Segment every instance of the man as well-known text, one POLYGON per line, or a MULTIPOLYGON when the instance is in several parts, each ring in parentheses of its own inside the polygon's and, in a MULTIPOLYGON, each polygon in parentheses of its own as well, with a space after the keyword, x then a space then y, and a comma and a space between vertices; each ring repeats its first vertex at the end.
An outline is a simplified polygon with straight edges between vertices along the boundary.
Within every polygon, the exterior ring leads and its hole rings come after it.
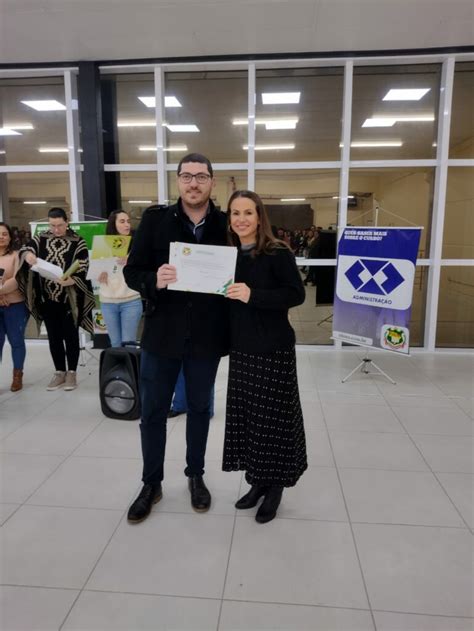
POLYGON ((193 153, 184 157, 178 165, 177 182, 180 195, 177 204, 161 209, 148 209, 142 217, 124 273, 127 284, 141 293, 148 303, 142 340, 141 373, 140 383, 142 402, 141 436, 143 460, 143 488, 129 509, 128 520, 132 523, 140 522, 150 514, 152 505, 161 499, 166 437, 166 423, 177 378, 182 364, 185 376, 188 407, 186 433, 186 467, 192 507, 199 512, 207 512, 211 503, 211 496, 203 480, 205 451, 209 426, 211 394, 220 358, 228 352, 228 320, 226 299, 222 296, 169 290, 168 286, 177 280, 176 268, 168 264, 170 242, 200 243, 210 245, 226 245, 226 215, 215 208, 209 197, 215 184, 211 162, 201 154, 193 153))

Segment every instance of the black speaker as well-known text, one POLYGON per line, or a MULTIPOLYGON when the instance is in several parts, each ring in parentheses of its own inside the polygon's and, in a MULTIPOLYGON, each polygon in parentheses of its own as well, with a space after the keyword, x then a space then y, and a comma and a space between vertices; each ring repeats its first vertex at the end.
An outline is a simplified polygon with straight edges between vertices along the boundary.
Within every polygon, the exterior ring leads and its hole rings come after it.
POLYGON ((140 349, 133 347, 125 347, 121 348, 108 348, 101 353, 100 360, 100 394, 101 408, 104 415, 110 418, 125 420, 135 420, 141 417, 141 408, 139 390, 140 358, 140 349))

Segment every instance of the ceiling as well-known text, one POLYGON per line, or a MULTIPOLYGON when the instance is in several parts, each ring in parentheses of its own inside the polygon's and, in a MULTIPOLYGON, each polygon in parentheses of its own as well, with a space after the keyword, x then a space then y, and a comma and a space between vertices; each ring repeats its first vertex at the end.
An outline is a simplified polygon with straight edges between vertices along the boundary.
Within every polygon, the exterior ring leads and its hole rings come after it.
POLYGON ((61 0, 0 0, 0 63, 9 64, 91 60, 113 60, 311 52, 421 49, 472 45, 474 41, 473 23, 474 3, 470 0, 241 0, 155 0, 83 0, 76 2, 61 0))

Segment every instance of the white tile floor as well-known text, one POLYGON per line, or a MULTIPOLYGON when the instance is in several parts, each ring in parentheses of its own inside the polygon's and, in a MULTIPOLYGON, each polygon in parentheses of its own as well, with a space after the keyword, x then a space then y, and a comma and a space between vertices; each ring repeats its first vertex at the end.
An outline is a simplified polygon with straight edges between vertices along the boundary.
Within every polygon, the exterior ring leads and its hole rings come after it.
POLYGON ((233 504, 246 487, 242 474, 220 471, 223 434, 227 361, 222 362, 217 381, 216 413, 209 436, 206 478, 214 499, 209 514, 193 513, 183 475, 184 419, 170 421, 163 499, 144 523, 132 526, 126 522, 127 506, 140 487, 139 423, 110 420, 101 415, 98 400, 98 363, 91 361, 79 371, 80 387, 75 392, 45 392, 52 368, 47 346, 29 345, 24 391, 15 395, 8 391, 10 372, 8 347, 0 370, 1 544, 1 576, 0 629, 7 630, 248 631, 466 631, 473 628, 472 534, 473 452, 473 357, 468 355, 416 354, 411 359, 378 354, 378 363, 398 381, 395 387, 377 376, 356 375, 345 385, 340 381, 358 361, 360 352, 298 352, 298 368, 307 435, 310 467, 297 486, 285 493, 277 519, 263 527, 253 520, 254 511, 236 512, 233 504))

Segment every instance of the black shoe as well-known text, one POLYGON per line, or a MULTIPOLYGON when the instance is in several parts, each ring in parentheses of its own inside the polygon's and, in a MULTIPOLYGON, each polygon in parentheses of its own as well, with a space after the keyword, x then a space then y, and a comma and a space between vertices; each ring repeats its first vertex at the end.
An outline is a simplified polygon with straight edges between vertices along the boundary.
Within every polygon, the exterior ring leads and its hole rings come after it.
POLYGON ((246 509, 250 508, 255 507, 259 499, 267 493, 270 487, 253 485, 248 492, 237 501, 235 505, 236 509, 246 509))
POLYGON ((209 510, 211 503, 211 496, 203 480, 203 476, 194 476, 188 478, 188 486, 191 496, 191 503, 194 510, 198 512, 205 512, 209 510))
POLYGON ((258 523, 266 523, 272 520, 276 515, 281 499, 283 490, 283 486, 271 486, 265 496, 264 500, 258 510, 255 518, 258 523))
POLYGON ((136 523, 140 522, 147 518, 151 511, 153 505, 160 501, 162 497, 162 489, 161 484, 153 485, 149 484, 145 484, 135 501, 131 505, 128 512, 127 518, 129 522, 136 523))
POLYGON ((187 413, 184 411, 177 411, 172 409, 168 412, 167 417, 168 418, 174 418, 178 416, 187 413))

